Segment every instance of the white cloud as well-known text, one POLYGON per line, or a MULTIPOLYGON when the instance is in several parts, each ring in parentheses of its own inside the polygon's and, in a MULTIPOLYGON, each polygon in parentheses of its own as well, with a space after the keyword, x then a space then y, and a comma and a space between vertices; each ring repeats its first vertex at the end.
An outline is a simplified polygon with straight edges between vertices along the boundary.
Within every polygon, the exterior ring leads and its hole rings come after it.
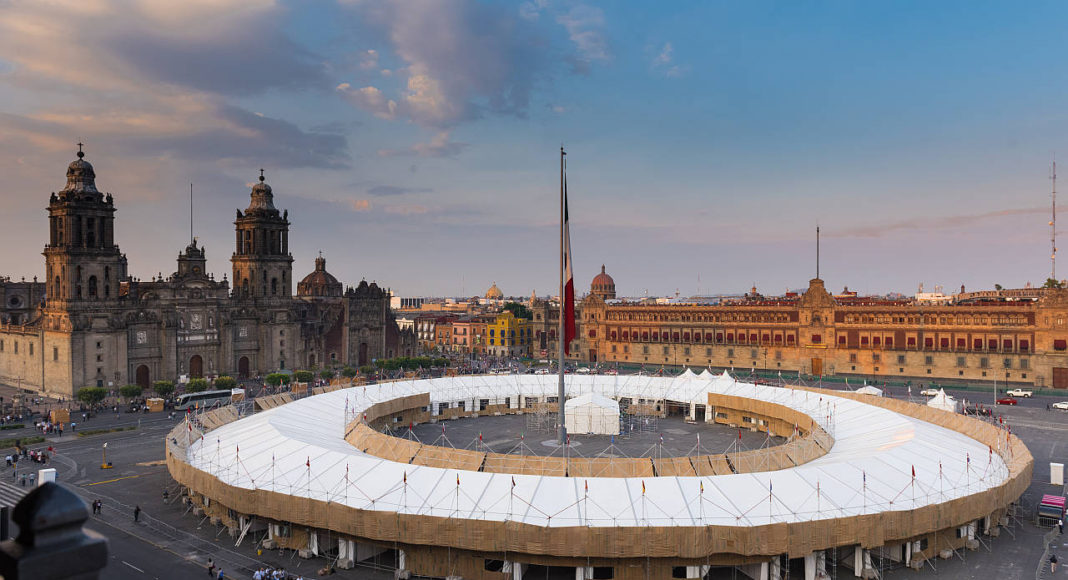
POLYGON ((689 72, 689 66, 674 63, 674 49, 671 42, 665 42, 657 54, 652 59, 651 64, 652 70, 668 78, 677 78, 682 76, 689 72))
POLYGON ((579 4, 572 7, 568 12, 557 17, 557 22, 566 29, 572 42, 578 50, 579 60, 587 64, 608 62, 611 57, 607 41, 603 35, 604 21, 604 13, 600 8, 579 4))
POLYGON ((399 157, 408 156, 431 157, 455 157, 468 147, 468 143, 450 141, 450 132, 442 131, 433 136, 428 142, 415 144, 408 148, 402 149, 383 149, 378 151, 378 155, 384 157, 399 157))
POLYGON ((360 53, 360 57, 359 68, 363 70, 372 70, 377 68, 379 55, 377 50, 370 49, 360 53))
POLYGON ((373 86, 368 86, 356 89, 347 83, 341 83, 336 89, 346 100, 354 105, 366 110, 383 119, 394 119, 397 114, 397 102, 387 98, 379 89, 373 86))

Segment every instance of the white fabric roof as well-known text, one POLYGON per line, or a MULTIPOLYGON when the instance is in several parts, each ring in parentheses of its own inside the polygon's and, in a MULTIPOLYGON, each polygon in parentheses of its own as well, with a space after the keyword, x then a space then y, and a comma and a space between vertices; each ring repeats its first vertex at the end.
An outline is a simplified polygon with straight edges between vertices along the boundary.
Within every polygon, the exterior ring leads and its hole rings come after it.
POLYGON ((939 393, 927 401, 927 405, 931 407, 955 412, 957 407, 957 402, 955 398, 945 393, 944 389, 939 389, 939 393))
POLYGON ((855 392, 861 394, 865 394, 877 396, 883 396, 883 390, 873 386, 868 385, 857 389, 855 392))
POLYGON ((618 413, 620 407, 618 402, 594 392, 590 392, 570 399, 565 403, 565 413, 570 411, 573 408, 577 408, 581 406, 595 405, 595 406, 611 410, 618 413))
POLYGON ((526 523, 543 526, 687 526, 708 525, 751 526, 777 522, 793 522, 908 509, 968 495, 1001 484, 1008 475, 1004 462, 986 446, 962 434, 857 401, 785 388, 740 383, 725 373, 714 380, 636 376, 566 376, 569 395, 595 393, 608 397, 643 397, 706 404, 709 391, 786 405, 810 416, 837 439, 831 450, 820 458, 789 470, 700 477, 574 478, 477 472, 395 463, 359 452, 343 440, 345 422, 374 403, 414 394, 429 393, 434 413, 438 403, 490 399, 492 403, 518 405, 518 395, 555 396, 557 377, 533 375, 466 376, 357 387, 309 397, 230 423, 191 443, 186 453, 189 463, 237 487, 269 490, 343 504, 367 510, 526 523))

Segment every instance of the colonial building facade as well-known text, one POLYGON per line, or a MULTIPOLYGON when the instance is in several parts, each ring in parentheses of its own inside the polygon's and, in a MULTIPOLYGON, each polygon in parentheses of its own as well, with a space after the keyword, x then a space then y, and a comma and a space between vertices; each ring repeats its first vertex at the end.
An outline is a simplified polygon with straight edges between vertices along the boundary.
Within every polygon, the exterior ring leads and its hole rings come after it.
MULTIPOLYGON (((969 301, 943 305, 928 305, 909 300, 889 300, 848 295, 833 297, 820 279, 812 279, 804 295, 768 299, 755 294, 744 300, 718 305, 653 305, 612 300, 606 290, 615 283, 602 269, 588 295, 576 306, 577 336, 570 351, 574 362, 612 362, 652 365, 703 366, 814 375, 851 375, 879 380, 955 380, 1022 383, 1041 387, 1068 388, 1068 289, 1042 291, 1036 300, 969 301)), ((559 306, 540 300, 534 302, 535 350, 548 357, 555 354, 559 306)))
POLYGON ((325 258, 318 257, 314 271, 299 283, 296 297, 292 293, 292 256, 288 249, 289 213, 275 208, 273 193, 262 172, 246 210, 235 212, 235 248, 231 259, 234 288, 225 280, 217 281, 206 270, 206 251, 194 240, 179 254, 175 273, 145 282, 127 276, 127 261, 115 241, 113 196, 97 191, 94 170, 79 149, 78 158, 68 166, 66 187, 49 198, 49 241, 44 250, 46 275, 44 283, 0 281, 0 382, 68 396, 84 386, 116 386, 132 382, 147 387, 155 380, 226 375, 245 378, 278 370, 364 364, 378 358, 413 354, 416 350, 415 333, 399 331, 389 309, 389 292, 366 282, 347 290, 325 270, 325 258))

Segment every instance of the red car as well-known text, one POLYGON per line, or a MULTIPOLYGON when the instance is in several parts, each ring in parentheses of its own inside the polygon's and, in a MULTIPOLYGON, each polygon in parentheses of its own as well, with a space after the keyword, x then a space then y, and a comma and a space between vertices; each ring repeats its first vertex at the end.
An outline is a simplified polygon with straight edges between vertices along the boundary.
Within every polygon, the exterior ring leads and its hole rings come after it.
POLYGON ((996 403, 1000 405, 1017 405, 1019 401, 1015 398, 1011 397, 1004 397, 1006 398, 997 399, 996 403))

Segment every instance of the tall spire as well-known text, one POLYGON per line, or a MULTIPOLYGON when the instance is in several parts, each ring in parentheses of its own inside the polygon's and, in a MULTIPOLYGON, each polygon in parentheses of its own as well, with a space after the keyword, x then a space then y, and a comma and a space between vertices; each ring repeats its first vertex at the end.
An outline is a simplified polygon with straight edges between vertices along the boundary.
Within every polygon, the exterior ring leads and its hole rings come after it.
POLYGON ((816 279, 820 279, 819 265, 820 267, 820 228, 817 224, 816 231, 816 279))

